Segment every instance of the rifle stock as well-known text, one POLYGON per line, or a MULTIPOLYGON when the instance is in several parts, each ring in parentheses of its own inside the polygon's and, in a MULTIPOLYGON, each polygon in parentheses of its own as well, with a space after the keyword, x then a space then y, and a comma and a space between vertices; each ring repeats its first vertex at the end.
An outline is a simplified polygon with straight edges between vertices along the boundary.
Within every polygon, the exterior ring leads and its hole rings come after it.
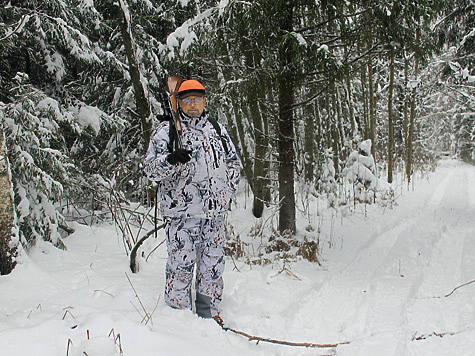
POLYGON ((176 95, 180 85, 183 81, 183 79, 178 77, 167 77, 167 85, 169 93, 169 97, 170 105, 172 110, 172 114, 176 129, 179 134, 183 133, 182 132, 182 127, 178 112, 178 104, 176 95))

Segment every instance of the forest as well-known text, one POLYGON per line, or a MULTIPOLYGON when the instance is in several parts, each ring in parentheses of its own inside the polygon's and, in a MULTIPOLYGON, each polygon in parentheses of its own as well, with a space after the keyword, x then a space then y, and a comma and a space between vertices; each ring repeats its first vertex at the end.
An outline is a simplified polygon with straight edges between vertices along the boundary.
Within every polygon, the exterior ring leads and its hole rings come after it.
POLYGON ((268 209, 274 209, 276 220, 275 233, 283 242, 297 233, 296 214, 305 210, 309 195, 326 197, 330 208, 350 207, 360 204, 392 205, 393 182, 402 181, 409 190, 415 173, 432 171, 440 158, 451 157, 473 164, 475 160, 475 2, 471 0, 293 0, 200 0, 47 0, 4 0, 0 9, 0 92, 0 273, 7 274, 14 269, 19 248, 27 250, 41 239, 61 249, 64 238, 73 232, 71 221, 90 223, 114 221, 122 235, 127 254, 139 240, 130 227, 153 227, 154 187, 144 176, 141 165, 152 133, 167 105, 166 77, 173 76, 198 79, 206 86, 210 113, 226 126, 238 150, 242 165, 242 185, 253 201, 247 207, 257 219, 268 209))

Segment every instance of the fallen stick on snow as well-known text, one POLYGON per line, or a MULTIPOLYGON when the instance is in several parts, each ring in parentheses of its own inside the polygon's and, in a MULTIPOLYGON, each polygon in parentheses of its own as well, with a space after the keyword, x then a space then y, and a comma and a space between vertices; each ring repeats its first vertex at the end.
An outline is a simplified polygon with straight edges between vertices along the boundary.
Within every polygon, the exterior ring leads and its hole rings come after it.
POLYGON ((449 294, 448 294, 443 297, 449 297, 451 295, 458 289, 468 285, 472 283, 475 283, 475 280, 472 280, 472 281, 465 283, 459 286, 458 286, 452 290, 449 294))
POLYGON ((340 345, 345 345, 350 343, 352 341, 348 341, 330 344, 324 344, 304 342, 293 342, 274 339, 251 335, 242 331, 237 330, 232 328, 221 325, 222 329, 225 331, 229 331, 240 335, 248 338, 248 341, 257 341, 257 345, 260 341, 265 342, 283 345, 292 346, 304 347, 311 348, 334 348, 340 345))
POLYGON ((430 334, 425 334, 417 336, 415 334, 413 337, 413 341, 416 341, 425 340, 432 337, 438 337, 442 338, 447 335, 455 335, 461 332, 446 332, 438 333, 434 332, 430 334))

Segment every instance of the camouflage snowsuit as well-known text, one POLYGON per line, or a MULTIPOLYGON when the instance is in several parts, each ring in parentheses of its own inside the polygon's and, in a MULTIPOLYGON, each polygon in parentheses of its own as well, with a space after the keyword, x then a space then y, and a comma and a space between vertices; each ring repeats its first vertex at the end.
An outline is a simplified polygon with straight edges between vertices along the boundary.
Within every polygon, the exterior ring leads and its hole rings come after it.
POLYGON ((224 270, 224 244, 225 240, 224 217, 229 208, 230 199, 236 192, 240 175, 240 162, 226 129, 221 125, 221 134, 226 142, 227 154, 220 137, 207 118, 209 114, 205 112, 198 118, 187 117, 180 109, 180 115, 183 127, 182 138, 183 148, 193 151, 189 163, 173 165, 167 162, 166 158, 169 153, 169 121, 162 122, 154 132, 144 161, 144 171, 150 180, 159 182, 159 199, 161 212, 166 222, 168 256, 166 271, 165 302, 175 308, 192 308, 191 288, 195 263, 197 267, 195 288, 196 292, 195 306, 197 314, 204 317, 211 317, 218 314, 217 306, 221 300, 223 285, 222 275, 224 270))

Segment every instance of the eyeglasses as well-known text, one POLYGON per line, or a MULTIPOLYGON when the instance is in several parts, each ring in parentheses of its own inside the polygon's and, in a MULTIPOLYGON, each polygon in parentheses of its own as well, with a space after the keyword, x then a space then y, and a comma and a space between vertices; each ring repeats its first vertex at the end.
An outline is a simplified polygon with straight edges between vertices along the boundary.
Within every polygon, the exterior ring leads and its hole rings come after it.
POLYGON ((193 102, 192 101, 197 105, 201 104, 203 98, 199 97, 192 98, 194 99, 188 98, 182 99, 182 102, 187 105, 189 105, 193 102))

